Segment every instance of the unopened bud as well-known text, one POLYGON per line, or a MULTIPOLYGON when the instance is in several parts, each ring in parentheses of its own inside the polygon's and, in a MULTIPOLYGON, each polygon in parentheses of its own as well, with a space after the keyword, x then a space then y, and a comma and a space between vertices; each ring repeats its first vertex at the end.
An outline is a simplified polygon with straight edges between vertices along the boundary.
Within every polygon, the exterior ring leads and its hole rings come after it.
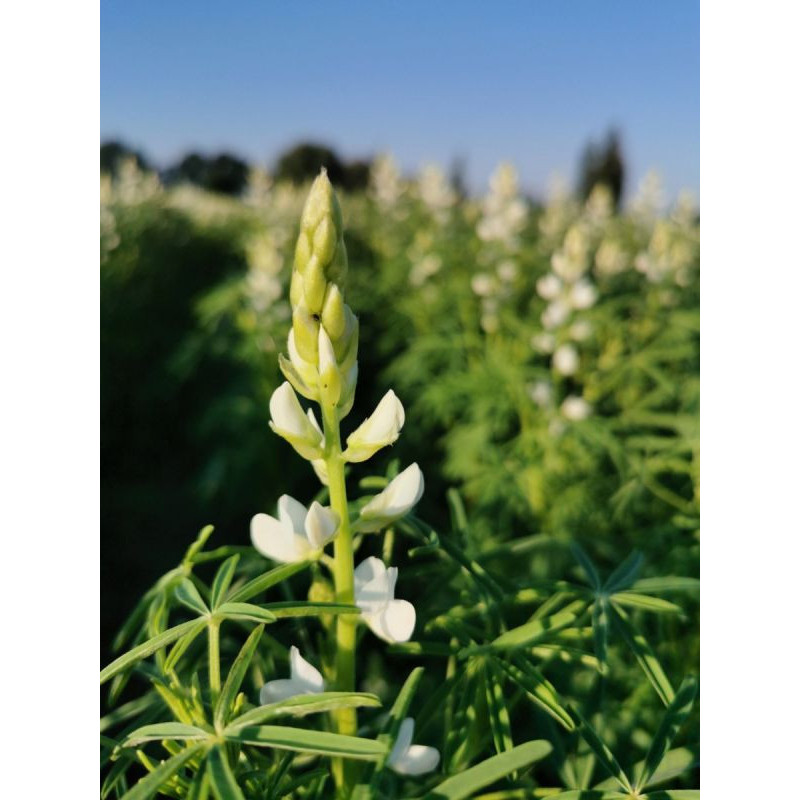
POLYGON ((310 312, 317 315, 321 312, 327 286, 325 275, 321 261, 317 257, 316 253, 314 253, 307 264, 306 269, 303 275, 303 291, 305 302, 310 312))
POLYGON ((318 369, 319 375, 319 387, 320 397, 323 403, 333 406, 339 402, 342 386, 342 382, 333 347, 324 326, 320 326, 318 343, 319 357, 318 369))
POLYGON ((345 315, 345 307, 343 297, 339 287, 335 284, 331 282, 328 286, 323 305, 321 316, 321 320, 323 325, 326 329, 333 342, 337 341, 345 332, 347 321, 345 315))
POLYGON ((315 320, 302 303, 294 309, 292 324, 294 335, 294 343, 301 358, 313 364, 317 364, 318 353, 319 322, 315 320))

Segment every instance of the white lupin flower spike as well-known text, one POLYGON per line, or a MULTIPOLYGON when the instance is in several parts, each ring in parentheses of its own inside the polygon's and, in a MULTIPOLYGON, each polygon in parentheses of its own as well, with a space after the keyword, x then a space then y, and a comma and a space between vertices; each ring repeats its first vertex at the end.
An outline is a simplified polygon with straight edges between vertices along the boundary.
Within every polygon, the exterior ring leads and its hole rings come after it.
POLYGON ((325 687, 324 681, 321 673, 301 656, 297 646, 292 646, 290 650, 290 678, 270 681, 265 684, 260 691, 259 700, 261 705, 275 703, 293 696, 323 692, 325 687))
POLYGON ((364 621, 376 636, 390 643, 403 642, 408 641, 412 636, 416 620, 416 613, 413 605, 407 601, 394 599, 394 592, 398 574, 397 568, 393 567, 388 569, 380 559, 370 556, 354 570, 355 603, 361 610, 364 621))
POLYGON ((343 454, 344 460, 355 463, 365 461, 381 448, 394 443, 397 439, 405 421, 405 415, 403 406, 393 390, 389 390, 384 396, 374 411, 347 439, 347 448, 343 454))
POLYGON ((404 719, 400 726, 395 744, 388 758, 388 766, 397 773, 408 776, 415 776, 434 771, 439 764, 440 756, 438 749, 429 746, 412 744, 414 729, 414 719, 409 717, 404 719))
POLYGON ((420 499, 424 490, 424 478, 418 464, 414 463, 394 478, 382 492, 374 497, 361 509, 360 516, 356 523, 356 529, 365 532, 378 531, 405 515, 420 499))
POLYGON ((289 495, 282 495, 278 502, 278 519, 264 513, 255 514, 251 522, 251 540, 256 550, 263 555, 276 561, 287 563, 301 561, 319 551, 337 534, 340 520, 336 513, 314 501, 308 509, 289 495))
POLYGON ((323 436, 320 430, 311 423, 303 411, 291 384, 287 381, 275 390, 272 395, 269 403, 271 419, 269 424, 273 431, 289 442, 301 456, 310 460, 322 457, 323 436))

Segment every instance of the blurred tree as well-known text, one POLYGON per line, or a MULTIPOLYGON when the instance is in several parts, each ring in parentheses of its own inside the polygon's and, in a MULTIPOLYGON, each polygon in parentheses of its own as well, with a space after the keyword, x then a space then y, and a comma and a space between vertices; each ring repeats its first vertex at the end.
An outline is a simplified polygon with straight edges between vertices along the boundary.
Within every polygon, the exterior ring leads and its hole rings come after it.
POLYGON ((580 176, 578 190, 583 199, 587 199, 595 185, 604 184, 610 188, 614 198, 615 208, 619 207, 624 186, 625 170, 619 133, 615 130, 611 130, 607 135, 605 142, 599 145, 593 142, 588 143, 581 159, 580 176))
POLYGON ((101 144, 100 151, 100 169, 101 173, 107 173, 116 174, 119 165, 122 160, 127 157, 134 157, 138 167, 143 170, 149 170, 151 167, 141 152, 135 150, 124 143, 116 140, 111 140, 101 144))
POLYGON ((170 184, 188 182, 199 186, 210 191, 236 196, 240 194, 246 185, 249 167, 246 162, 231 154, 224 153, 211 157, 206 157, 197 153, 190 153, 175 166, 166 171, 163 177, 166 183, 170 184))
POLYGON ((313 143, 301 143, 282 154, 278 159, 275 170, 275 180, 288 180, 298 185, 311 180, 319 173, 321 167, 325 167, 332 182, 338 185, 343 185, 346 170, 344 164, 335 152, 327 146, 313 143))
POLYGON ((344 164, 343 177, 341 185, 343 189, 349 192, 362 191, 366 189, 369 181, 371 166, 371 162, 366 160, 357 160, 344 164))

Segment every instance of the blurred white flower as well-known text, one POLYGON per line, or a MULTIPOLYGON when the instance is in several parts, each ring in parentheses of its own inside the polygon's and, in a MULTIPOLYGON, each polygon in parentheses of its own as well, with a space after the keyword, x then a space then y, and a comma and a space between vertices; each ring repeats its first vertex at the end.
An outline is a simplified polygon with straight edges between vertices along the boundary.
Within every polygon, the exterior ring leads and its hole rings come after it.
POLYGON ((388 758, 387 765, 398 774, 409 776, 421 775, 435 770, 439 763, 440 755, 437 749, 429 746, 417 745, 412 744, 414 731, 414 718, 405 718, 400 726, 394 746, 388 758))
POLYGON ((393 479, 383 491, 374 497, 361 509, 359 518, 355 525, 359 531, 375 531, 380 530, 405 515, 420 499, 424 490, 424 481, 422 472, 417 464, 413 463, 393 479))
POLYGON ((563 284, 561 280, 553 273, 549 273, 538 279, 536 283, 536 291, 544 300, 553 300, 558 297, 561 292, 563 284))
POLYGON ((519 270, 517 264, 513 260, 507 259, 499 263, 496 270, 499 277, 503 282, 510 283, 517 277, 519 270))
POLYGON ((414 263, 409 275, 409 281, 412 286, 418 287, 439 271, 442 265, 442 261, 441 257, 435 254, 427 254, 414 263))
POLYGON ((299 695, 319 693, 323 692, 325 687, 323 678, 319 671, 303 658, 296 646, 291 646, 290 651, 290 678, 270 681, 265 684, 260 691, 259 700, 261 705, 265 705, 278 702, 299 695))
POLYGON ((340 519, 336 513, 314 501, 308 509, 289 495, 284 494, 278 500, 278 519, 264 513, 255 514, 251 522, 251 540, 256 550, 264 556, 283 563, 290 563, 300 561, 323 549, 327 543, 333 539, 338 531, 340 519))
POLYGON ((538 380, 533 383, 528 385, 528 392, 530 397, 535 404, 542 408, 547 408, 551 406, 553 402, 553 387, 550 382, 543 380, 538 380))
POLYGON ((479 273, 474 275, 471 281, 471 286, 473 293, 480 297, 485 297, 491 295, 496 289, 496 283, 493 277, 486 273, 479 273))
POLYGON ((345 460, 351 462, 361 462, 366 460, 381 448, 394 443, 397 439, 405 421, 405 417, 403 405, 396 395, 393 390, 389 390, 384 396, 374 411, 347 439, 347 447, 343 455, 345 460))
POLYGON ((483 313, 480 319, 481 328, 488 334, 495 334, 499 329, 499 317, 494 313, 483 313))
POLYGON ((582 421, 589 417, 592 411, 591 407, 582 397, 570 395, 563 402, 561 406, 561 412, 565 418, 571 421, 582 421))
POLYGON ((311 460, 322 457, 323 435, 315 421, 311 421, 303 412, 293 388, 287 380, 272 393, 269 406, 271 419, 269 424, 273 431, 289 442, 302 457, 311 460))
POLYGON ((394 593, 399 570, 395 567, 387 568, 379 558, 369 557, 354 570, 355 603, 361 610, 364 621, 376 636, 390 643, 408 641, 412 636, 416 620, 416 614, 413 605, 407 601, 394 599, 394 593))
POLYGON ((457 195, 450 185, 445 174, 439 166, 431 164, 423 166, 418 175, 418 187, 420 198, 441 224, 446 221, 448 212, 457 200, 457 195))
POLYGON ((515 250, 518 245, 518 237, 525 225, 528 213, 527 205, 518 193, 517 175, 512 165, 505 163, 501 163, 490 178, 490 190, 482 203, 482 215, 476 227, 477 237, 486 242, 496 242, 502 244, 509 250, 515 250))
POLYGON ((572 324, 569 330, 569 334, 572 340, 579 342, 587 340, 592 335, 592 326, 590 322, 586 320, 579 320, 572 324))
POLYGON ((579 358, 576 348, 570 344, 562 344, 556 350, 553 355, 553 366, 556 371, 565 376, 571 376, 578 370, 579 364, 579 358))
POLYGON ((396 206, 402 196, 404 190, 399 169, 395 160, 390 154, 383 154, 374 159, 370 173, 370 181, 372 193, 378 205, 387 210, 396 206))
POLYGON ((621 273, 628 267, 628 257, 617 240, 609 239, 604 239, 600 245, 595 255, 595 265, 597 273, 604 276, 609 276, 621 273))
POLYGON ((555 347, 556 340, 553 334, 543 332, 532 337, 530 342, 532 349, 544 354, 552 353, 555 347))
POLYGON ((560 327, 566 322, 570 314, 570 309, 568 305, 562 301, 557 299, 551 302, 544 311, 541 316, 541 322, 545 329, 550 330, 560 327))
POLYGON ((570 291, 569 300, 573 309, 584 310, 593 306, 597 299, 597 292, 595 287, 587 280, 581 279, 574 285, 570 291))

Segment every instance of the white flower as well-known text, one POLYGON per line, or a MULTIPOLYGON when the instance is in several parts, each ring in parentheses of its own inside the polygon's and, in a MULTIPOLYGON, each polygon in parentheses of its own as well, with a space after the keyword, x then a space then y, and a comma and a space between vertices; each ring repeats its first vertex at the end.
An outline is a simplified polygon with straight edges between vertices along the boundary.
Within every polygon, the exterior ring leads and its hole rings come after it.
POLYGON ((272 393, 269 406, 271 418, 270 425, 271 429, 289 442, 301 456, 310 460, 322 457, 323 436, 319 428, 312 424, 302 410, 291 384, 287 380, 272 393))
POLYGON ((354 570, 355 603, 361 610, 364 621, 376 636, 390 643, 408 641, 412 636, 416 620, 416 611, 409 601, 393 599, 398 573, 397 567, 387 568, 379 558, 369 557, 354 570))
POLYGON ((592 333, 592 326, 590 322, 586 320, 579 320, 570 327, 569 334, 572 339, 579 342, 584 341, 590 337, 592 333))
POLYGON ((553 355, 552 361, 554 369, 562 375, 569 376, 574 375, 579 366, 579 356, 574 346, 567 344, 563 344, 558 347, 553 355))
POLYGON ((536 283, 536 291, 544 300, 553 300, 560 294, 562 287, 562 282, 557 276, 552 273, 548 274, 538 279, 536 283))
POLYGON ((486 273, 478 273, 471 279, 471 286, 473 293, 480 297, 485 297, 490 295, 496 290, 495 282, 492 276, 486 273))
POLYGON ((586 419, 591 413, 591 406, 581 397, 570 395, 563 402, 561 406, 561 411, 564 417, 571 421, 581 421, 586 419))
POLYGON ((385 446, 393 444, 397 439, 405 420, 403 405, 392 390, 388 390, 374 411, 347 439, 347 448, 343 455, 346 461, 355 463, 364 461, 371 457, 375 452, 385 446))
POLYGON ((324 681, 320 672, 301 656, 297 647, 293 645, 290 649, 290 678, 270 681, 265 684, 260 691, 259 701, 261 705, 265 705, 278 702, 297 695, 320 693, 324 691, 324 681))
POLYGON ((555 337, 550 333, 543 332, 535 335, 531 338, 530 342, 532 349, 545 354, 552 353, 555 347, 555 337))
POLYGON ((549 304, 541 316, 541 321, 544 327, 549 330, 559 327, 565 323, 570 314, 570 309, 567 304, 558 299, 549 303, 549 304))
POLYGON ((356 524, 359 531, 378 531, 406 514, 420 499, 424 490, 424 482, 423 475, 417 464, 413 463, 393 479, 383 491, 371 499, 361 510, 359 519, 356 524))
POLYGON ((528 393, 534 403, 538 406, 544 408, 550 407, 553 402, 553 385, 547 381, 539 380, 528 386, 528 393))
POLYGON ((422 745, 413 745, 414 722, 413 718, 405 718, 400 726, 394 746, 388 758, 388 766, 396 772, 403 775, 414 776, 424 774, 435 770, 440 760, 440 754, 436 748, 422 745))
POLYGON ((314 501, 308 509, 289 495, 282 495, 278 502, 278 519, 264 513, 255 514, 251 522, 251 540, 256 550, 263 555, 276 561, 287 563, 301 561, 322 549, 337 533, 340 520, 336 513, 314 501))
POLYGON ((589 281, 583 280, 579 280, 571 289, 569 298, 571 306, 575 309, 587 309, 593 306, 597 299, 597 293, 595 288, 589 281))
POLYGON ((519 272, 517 265, 514 261, 507 259, 498 264, 497 269, 497 273, 501 280, 507 283, 512 282, 517 276, 519 272))

